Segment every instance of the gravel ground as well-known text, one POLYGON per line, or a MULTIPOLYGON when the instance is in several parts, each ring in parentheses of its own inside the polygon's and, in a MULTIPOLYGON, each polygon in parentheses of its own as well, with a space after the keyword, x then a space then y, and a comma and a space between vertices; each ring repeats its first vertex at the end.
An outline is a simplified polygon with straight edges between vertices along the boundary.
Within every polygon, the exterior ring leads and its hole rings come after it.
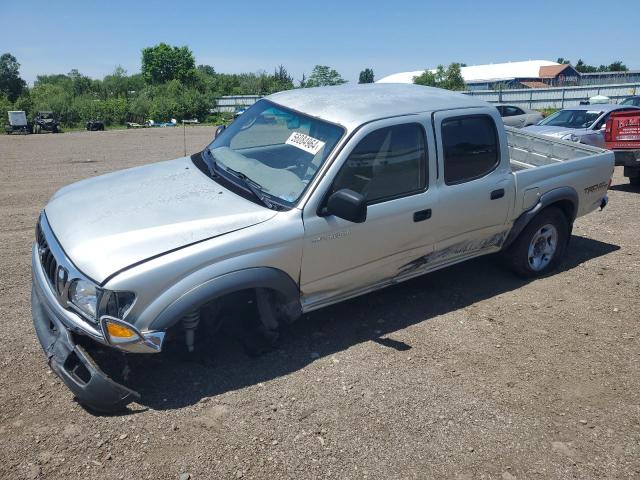
MULTIPOLYGON (((144 375, 135 366, 131 377, 144 398, 128 415, 94 416, 74 402, 68 390, 47 367, 30 319, 30 251, 37 215, 54 191, 69 182, 123 168, 180 156, 184 148, 181 128, 132 131, 76 132, 56 135, 0 136, 0 478, 169 478, 433 478, 484 479, 577 478, 640 478, 640 275, 640 191, 630 187, 617 168, 607 210, 578 219, 565 267, 553 276, 530 282, 517 279, 492 258, 482 258, 312 313, 284 332, 277 348, 260 358, 248 358, 234 341, 220 341, 208 357, 185 358, 159 355, 146 358, 144 375)), ((187 128, 187 152, 198 151, 212 135, 212 127, 187 128)))

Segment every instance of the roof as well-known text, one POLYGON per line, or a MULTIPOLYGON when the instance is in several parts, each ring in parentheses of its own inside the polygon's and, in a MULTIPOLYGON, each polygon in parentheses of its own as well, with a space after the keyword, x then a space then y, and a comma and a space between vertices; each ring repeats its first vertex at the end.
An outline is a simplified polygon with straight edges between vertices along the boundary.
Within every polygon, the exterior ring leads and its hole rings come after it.
POLYGON ((473 107, 488 107, 487 103, 476 98, 446 90, 416 85, 388 84, 360 84, 328 87, 294 89, 273 94, 266 98, 276 103, 318 118, 350 128, 354 128, 364 123, 382 118, 436 110, 473 107))
MULTIPOLYGON (((560 65, 558 63, 544 60, 531 60, 527 61, 502 63, 461 67, 461 73, 466 83, 474 83, 495 81, 508 80, 519 78, 539 78, 540 71, 541 67, 560 65)), ((413 83, 413 77, 423 74, 424 70, 403 72, 387 76, 377 81, 376 83, 413 83)))
POLYGON ((564 108, 567 110, 577 110, 600 111, 605 113, 619 109, 629 108, 629 105, 611 104, 590 104, 588 105, 578 105, 564 108))
POLYGON ((636 75, 640 74, 640 70, 629 70, 625 71, 621 71, 599 72, 595 72, 581 73, 581 76, 621 76, 636 75))
POLYGON ((547 84, 543 82, 539 81, 519 81, 519 83, 529 88, 548 88, 551 87, 547 84))
POLYGON ((558 65, 541 66, 539 70, 539 78, 554 78, 568 68, 574 69, 568 64, 560 64, 558 65))

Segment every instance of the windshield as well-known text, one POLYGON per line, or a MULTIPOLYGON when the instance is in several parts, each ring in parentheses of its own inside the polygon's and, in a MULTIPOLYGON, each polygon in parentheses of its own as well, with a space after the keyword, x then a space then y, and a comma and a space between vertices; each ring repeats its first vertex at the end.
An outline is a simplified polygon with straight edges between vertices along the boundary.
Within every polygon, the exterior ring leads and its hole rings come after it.
POLYGON ((538 125, 555 126, 578 129, 583 128, 589 128, 602 115, 603 111, 591 110, 574 110, 569 109, 559 111, 549 116, 540 122, 538 125))
POLYGON ((214 140, 209 149, 217 165, 234 173, 240 173, 253 183, 260 191, 287 205, 293 204, 301 195, 344 133, 343 128, 293 111, 261 99, 240 116, 214 140))

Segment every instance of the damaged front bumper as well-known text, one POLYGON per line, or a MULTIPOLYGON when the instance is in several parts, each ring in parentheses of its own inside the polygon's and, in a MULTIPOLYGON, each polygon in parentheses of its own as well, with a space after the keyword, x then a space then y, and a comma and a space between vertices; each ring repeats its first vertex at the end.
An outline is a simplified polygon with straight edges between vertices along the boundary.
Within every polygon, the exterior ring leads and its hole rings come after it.
POLYGON ((110 379, 98 366, 82 346, 75 343, 71 332, 65 325, 63 320, 65 312, 57 303, 47 301, 48 285, 41 285, 40 276, 34 272, 31 301, 33 323, 40 343, 47 357, 49 365, 73 393, 79 402, 91 409, 103 413, 108 413, 124 409, 128 403, 139 400, 140 394, 110 379))

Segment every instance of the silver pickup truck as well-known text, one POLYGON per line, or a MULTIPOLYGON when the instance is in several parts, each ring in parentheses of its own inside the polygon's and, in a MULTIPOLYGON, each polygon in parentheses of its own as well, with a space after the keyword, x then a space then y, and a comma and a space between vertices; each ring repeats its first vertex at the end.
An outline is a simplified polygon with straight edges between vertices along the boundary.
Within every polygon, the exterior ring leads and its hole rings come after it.
POLYGON ((66 186, 54 195, 39 217, 32 257, 32 309, 35 328, 50 365, 83 404, 101 412, 119 409, 139 398, 138 393, 106 376, 83 347, 94 342, 127 352, 159 353, 169 337, 185 343, 184 350, 193 350, 203 329, 211 332, 220 327, 221 311, 242 293, 251 295, 256 306, 256 323, 265 337, 273 338, 281 324, 295 320, 304 313, 482 255, 502 251, 518 274, 529 276, 547 275, 563 259, 575 219, 605 205, 614 165, 613 152, 506 128, 494 106, 460 94, 415 85, 373 85, 300 89, 275 94, 257 102, 227 128, 217 130, 213 142, 199 154, 113 173, 66 186))

